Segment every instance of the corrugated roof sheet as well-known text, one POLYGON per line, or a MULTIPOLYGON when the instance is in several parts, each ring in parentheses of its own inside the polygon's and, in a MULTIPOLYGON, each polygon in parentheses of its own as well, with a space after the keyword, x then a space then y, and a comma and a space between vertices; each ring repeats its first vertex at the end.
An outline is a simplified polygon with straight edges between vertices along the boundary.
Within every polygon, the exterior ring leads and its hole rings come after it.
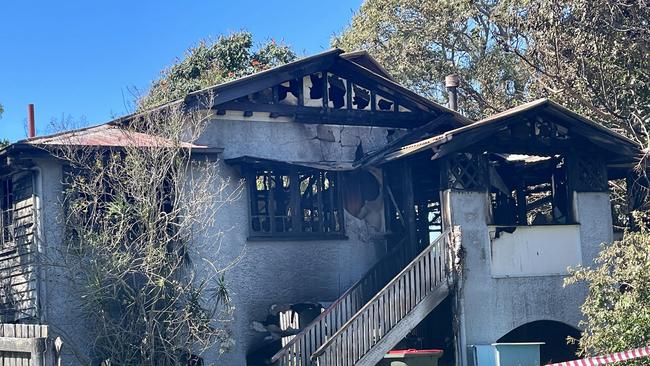
POLYGON ((21 141, 22 142, 31 145, 85 146, 100 147, 169 147, 176 146, 184 148, 203 149, 208 147, 183 142, 179 145, 168 139, 130 130, 113 124, 105 124, 97 126, 86 128, 45 136, 38 137, 21 141))

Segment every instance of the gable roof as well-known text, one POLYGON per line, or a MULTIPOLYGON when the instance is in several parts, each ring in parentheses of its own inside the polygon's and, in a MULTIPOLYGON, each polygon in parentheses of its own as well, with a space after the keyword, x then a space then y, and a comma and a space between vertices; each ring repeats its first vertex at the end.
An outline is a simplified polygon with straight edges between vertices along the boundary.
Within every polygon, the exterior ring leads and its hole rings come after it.
POLYGON ((363 160, 362 165, 381 164, 409 156, 428 149, 432 149, 437 152, 432 159, 437 159, 453 151, 457 151, 487 138, 502 127, 522 121, 523 116, 538 113, 546 113, 553 117, 553 122, 568 126, 578 134, 594 144, 610 152, 611 159, 623 162, 635 162, 642 154, 642 147, 634 141, 594 122, 585 117, 578 114, 561 105, 546 98, 542 98, 493 115, 474 123, 439 134, 433 135, 417 141, 396 146, 390 146, 367 157, 363 160))
MULTIPOLYGON (((367 52, 358 52, 346 53, 336 47, 327 51, 237 79, 202 89, 189 94, 182 101, 189 106, 203 105, 209 95, 212 99, 212 107, 238 99, 285 82, 297 79, 317 72, 332 71, 343 77, 354 79, 361 79, 376 86, 381 91, 408 102, 423 111, 432 114, 433 118, 443 114, 449 116, 450 121, 456 126, 460 126, 472 123, 472 121, 458 113, 428 99, 395 82, 385 70, 367 52)), ((429 121, 421 121, 425 123, 429 121)))
POLYGON ((442 122, 438 117, 445 116, 444 122, 455 127, 468 125, 474 122, 456 111, 452 110, 414 92, 394 81, 390 75, 374 58, 364 51, 358 51, 346 53, 342 50, 337 48, 333 48, 326 51, 230 81, 215 85, 190 93, 184 97, 158 106, 148 110, 134 113, 115 119, 111 123, 127 123, 131 120, 151 111, 159 111, 174 105, 180 105, 186 108, 198 107, 203 108, 214 108, 219 105, 230 102, 248 95, 300 77, 330 69, 340 72, 346 76, 361 77, 374 83, 384 92, 391 93, 408 100, 422 110, 431 114, 430 118, 421 122, 425 124, 435 119, 442 122), (212 101, 210 106, 204 105, 207 100, 212 101))
POLYGON ((347 52, 340 55, 344 59, 351 61, 381 76, 392 81, 396 81, 389 72, 365 50, 360 51, 347 52))

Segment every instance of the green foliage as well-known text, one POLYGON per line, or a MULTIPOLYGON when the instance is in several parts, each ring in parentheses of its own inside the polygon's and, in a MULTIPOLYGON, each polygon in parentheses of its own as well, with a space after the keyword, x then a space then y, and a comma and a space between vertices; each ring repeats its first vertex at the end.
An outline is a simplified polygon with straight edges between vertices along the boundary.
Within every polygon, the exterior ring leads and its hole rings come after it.
POLYGON ((202 113, 171 107, 162 112, 151 112, 132 122, 130 128, 159 138, 160 147, 142 148, 137 143, 112 151, 80 148, 70 144, 52 148, 52 153, 67 162, 69 169, 65 176, 67 186, 64 203, 65 236, 66 246, 53 261, 58 268, 65 268, 71 287, 75 292, 93 339, 88 359, 97 361, 108 360, 115 365, 181 365, 188 354, 198 354, 216 345, 224 352, 233 346, 228 326, 233 310, 224 281, 224 269, 220 265, 216 247, 225 234, 214 226, 220 208, 239 198, 242 191, 242 184, 230 186, 229 181, 220 177, 216 163, 193 158, 188 150, 182 147, 183 141, 196 141, 209 119, 202 113))
MULTIPOLYGON (((348 50, 365 49, 389 70, 400 82, 442 103, 446 102, 443 80, 446 75, 456 73, 461 77, 460 108, 468 117, 479 118, 532 99, 550 97, 589 117, 634 139, 647 146, 649 140, 650 110, 650 3, 646 1, 604 0, 447 0, 431 1, 409 0, 366 0, 345 31, 332 41, 334 45, 348 50)), ((585 354, 596 354, 647 345, 650 339, 650 233, 645 229, 638 233, 626 233, 624 240, 603 249, 595 269, 579 269, 569 282, 586 281, 589 285, 589 296, 583 307, 586 333, 580 344, 585 354), (619 292, 621 283, 627 283, 631 291, 619 292)))
POLYGON ((367 0, 352 20, 349 28, 333 41, 334 45, 347 49, 366 49, 406 85, 441 102, 445 101, 443 82, 445 75, 455 72, 461 76, 460 98, 462 110, 470 117, 482 117, 531 99, 542 97, 551 97, 586 115, 644 143, 648 141, 646 126, 650 120, 650 56, 650 3, 642 1, 608 0, 452 0, 430 1, 406 0, 367 0))
POLYGON ((226 36, 221 36, 214 42, 201 41, 198 45, 189 49, 184 58, 162 72, 162 77, 154 82, 148 94, 139 100, 138 106, 140 110, 151 108, 164 103, 181 98, 189 93, 292 61, 296 58, 295 53, 287 46, 270 41, 255 50, 251 33, 245 32, 239 32, 226 36))
POLYGON ((505 49, 518 56, 522 60, 533 83, 532 95, 550 95, 564 104, 629 136, 636 138, 643 144, 648 144, 647 126, 650 122, 650 72, 650 25, 650 3, 646 1, 604 0, 547 0, 543 1, 521 0, 502 0, 494 13, 494 21, 499 24, 499 41, 505 49))
POLYGON ((8 140, 4 139, 3 139, 1 140, 0 141, 0 149, 1 149, 11 144, 10 143, 8 140))
MULTIPOLYGON (((579 342, 581 351, 586 355, 595 355, 620 351, 650 345, 650 232, 644 227, 638 232, 628 232, 622 240, 604 247, 598 257, 594 268, 580 268, 567 280, 567 284, 586 282, 589 289, 587 298, 581 309, 585 317, 581 325, 585 330, 579 342)), ((641 365, 650 365, 650 359, 629 364, 641 365)))
POLYGON ((491 22, 490 13, 495 6, 494 1, 484 0, 473 2, 462 0, 429 1, 411 0, 367 0, 354 17, 349 28, 333 41, 334 45, 347 50, 363 49, 368 51, 402 83, 417 91, 443 104, 446 100, 446 93, 444 89, 444 76, 454 73, 458 74, 463 82, 460 92, 461 108, 466 115, 476 118, 491 114, 512 106, 524 99, 528 81, 527 75, 519 71, 520 62, 517 57, 504 51, 494 39, 493 35, 497 25, 491 22))

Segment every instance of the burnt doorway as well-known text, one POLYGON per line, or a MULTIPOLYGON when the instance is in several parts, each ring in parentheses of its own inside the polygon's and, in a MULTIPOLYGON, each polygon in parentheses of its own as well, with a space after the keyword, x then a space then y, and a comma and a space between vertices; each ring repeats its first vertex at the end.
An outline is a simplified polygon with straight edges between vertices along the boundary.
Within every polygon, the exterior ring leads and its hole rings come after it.
POLYGON ((528 323, 518 327, 506 334, 496 342, 501 343, 543 342, 545 343, 540 348, 540 360, 542 365, 577 359, 578 346, 577 342, 581 336, 580 331, 573 327, 563 323, 555 321, 542 320, 528 323), (569 342, 569 337, 577 341, 569 342))
POLYGON ((441 196, 440 191, 440 173, 438 161, 431 161, 428 157, 425 159, 414 160, 412 166, 412 175, 414 202, 415 228, 416 232, 417 247, 421 250, 425 248, 436 240, 443 233, 441 196))
POLYGON ((389 234, 388 249, 401 245, 409 246, 411 258, 416 255, 439 237, 443 230, 442 217, 442 208, 440 196, 440 172, 438 163, 425 156, 399 161, 385 167, 384 171, 386 216, 386 226, 389 234))

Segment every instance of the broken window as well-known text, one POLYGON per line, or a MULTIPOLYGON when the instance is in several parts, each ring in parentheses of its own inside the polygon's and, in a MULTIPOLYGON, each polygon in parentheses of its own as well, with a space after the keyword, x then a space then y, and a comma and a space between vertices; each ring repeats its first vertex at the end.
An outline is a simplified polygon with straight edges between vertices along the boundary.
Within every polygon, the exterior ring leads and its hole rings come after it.
POLYGON ((569 190, 567 184, 566 163, 563 156, 535 156, 511 154, 507 155, 495 154, 490 157, 489 168, 490 194, 493 224, 500 225, 525 225, 566 224, 572 222, 570 208, 569 190))
POLYGON ((251 200, 250 228, 251 236, 317 236, 342 235, 344 231, 342 204, 338 173, 304 168, 275 168, 273 169, 253 169, 249 175, 249 188, 251 200))
POLYGON ((371 92, 364 88, 354 84, 352 88, 353 94, 352 99, 352 103, 355 109, 364 110, 370 110, 371 92))
POLYGON ((376 100, 376 109, 380 111, 393 111, 394 109, 394 102, 391 101, 383 97, 377 95, 376 100))
POLYGON ((294 105, 298 105, 300 96, 299 91, 301 87, 300 80, 292 80, 281 84, 278 87, 278 102, 282 104, 294 105))
POLYGON ((323 107, 324 84, 324 80, 325 76, 321 73, 316 73, 303 77, 303 85, 304 105, 310 107, 323 107))
POLYGON ((346 81, 340 78, 335 75, 329 74, 328 77, 329 90, 328 93, 329 107, 334 108, 346 108, 346 96, 347 92, 346 85, 346 81))
POLYGON ((24 319, 32 319, 37 316, 36 287, 36 278, 34 274, 35 258, 33 254, 34 248, 33 243, 35 227, 33 186, 33 173, 19 173, 0 181, 1 212, 0 219, 0 226, 2 230, 0 241, 0 321, 4 323, 12 323, 24 319))

